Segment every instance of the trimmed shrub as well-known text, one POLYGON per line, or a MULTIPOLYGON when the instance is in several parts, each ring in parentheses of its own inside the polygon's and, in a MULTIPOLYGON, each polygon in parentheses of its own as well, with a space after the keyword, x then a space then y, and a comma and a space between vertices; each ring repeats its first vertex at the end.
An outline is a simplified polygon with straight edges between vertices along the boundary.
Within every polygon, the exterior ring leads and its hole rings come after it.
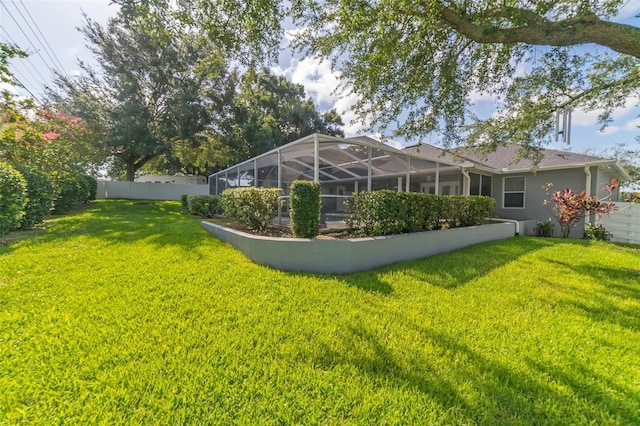
POLYGON ((83 189, 87 190, 84 195, 84 199, 80 200, 84 203, 87 203, 96 199, 97 193, 98 184, 97 180, 93 177, 88 175, 84 175, 80 177, 86 182, 83 185, 83 189))
POLYGON ((446 199, 451 204, 450 213, 450 219, 449 227, 461 227, 478 225, 483 223, 487 217, 492 215, 495 205, 495 201, 493 198, 484 196, 451 196, 446 199))
POLYGON ((397 192, 386 190, 379 191, 354 193, 352 198, 348 204, 351 217, 347 219, 347 223, 353 233, 364 236, 372 236, 416 232, 438 229, 484 224, 485 219, 493 214, 495 202, 492 198, 481 196, 445 196, 407 192, 397 192))
POLYGON ((10 231, 19 227, 21 219, 24 215, 24 208, 27 201, 27 184, 21 173, 7 163, 0 162, 0 237, 5 236, 10 231))
POLYGON ((189 215, 190 214, 188 206, 188 202, 187 197, 191 194, 183 194, 180 196, 181 208, 181 213, 185 215, 189 215))
POLYGON ((290 187, 290 208, 291 226, 294 236, 304 238, 312 238, 318 235, 319 231, 320 211, 321 204, 320 193, 320 185, 318 182, 298 180, 294 180, 290 187))
POLYGON ((553 237, 554 231, 555 228, 553 223, 552 223, 551 220, 544 222, 538 222, 537 225, 534 230, 537 237, 553 237))
POLYGON ((27 195, 28 199, 24 209, 25 214, 19 226, 23 229, 28 229, 43 222, 45 218, 51 214, 54 196, 51 182, 48 176, 42 172, 24 165, 16 165, 15 167, 22 175, 25 179, 27 188, 27 195))
POLYGON ((243 188, 231 188, 224 191, 221 196, 220 201, 220 206, 226 215, 234 218, 251 229, 259 231, 264 231, 277 210, 279 200, 277 198, 283 194, 282 189, 274 188, 241 187, 243 188))
POLYGON ((190 194, 186 196, 187 210, 188 214, 196 215, 201 217, 210 218, 214 216, 219 206, 219 197, 214 195, 200 195, 190 194))
POLYGON ((52 184, 54 192, 54 213, 59 214, 67 212, 72 209, 85 198, 84 194, 87 192, 83 190, 83 185, 80 183, 79 176, 63 171, 56 171, 51 174, 52 184))
POLYGON ((84 175, 78 175, 76 176, 79 186, 80 184, 80 191, 78 195, 79 195, 78 202, 83 203, 88 203, 90 195, 90 184, 84 175))
POLYGON ((585 228, 583 231, 583 239, 602 241, 608 241, 612 238, 612 234, 608 232, 605 226, 601 224, 595 224, 587 223, 585 228))

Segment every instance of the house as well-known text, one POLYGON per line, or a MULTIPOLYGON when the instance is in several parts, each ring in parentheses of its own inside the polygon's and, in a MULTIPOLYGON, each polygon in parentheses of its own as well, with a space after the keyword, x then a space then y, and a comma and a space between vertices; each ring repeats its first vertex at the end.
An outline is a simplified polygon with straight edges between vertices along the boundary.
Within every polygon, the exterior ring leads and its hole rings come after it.
MULTIPOLYGON (((323 212, 340 214, 346 210, 344 202, 353 192, 379 190, 408 191, 447 195, 484 195, 493 197, 496 201, 495 217, 523 221, 547 221, 552 214, 544 202, 547 196, 543 187, 547 182, 553 183, 555 189, 571 188, 575 191, 587 190, 589 194, 604 196, 601 188, 613 178, 628 179, 628 175, 616 161, 598 157, 552 150, 542 150, 540 160, 536 166, 528 159, 517 160, 517 147, 499 147, 496 151, 486 155, 465 149, 448 152, 429 144, 420 144, 399 150, 364 136, 347 139, 318 134, 312 134, 209 176, 210 194, 219 194, 229 187, 250 186, 279 187, 287 196, 290 183, 297 179, 315 180, 321 183, 323 212)), ((613 195, 614 202, 619 195, 617 190, 613 195)), ((581 236, 579 228, 574 235, 581 236)))
MULTIPOLYGON (((621 165, 615 160, 594 156, 542 148, 538 164, 529 159, 513 160, 518 158, 518 148, 514 146, 500 146, 493 152, 485 154, 465 148, 457 149, 452 153, 448 153, 434 146, 421 144, 403 149, 404 151, 453 160, 457 158, 461 168, 462 180, 463 194, 492 196, 496 200, 495 217, 522 220, 547 221, 552 217, 551 205, 545 206, 544 202, 548 197, 544 188, 545 184, 553 183, 553 191, 569 188, 576 192, 585 191, 590 195, 596 195, 599 199, 609 194, 604 188, 613 178, 620 180, 630 180, 629 176, 621 165)), ((572 232, 572 236, 581 237, 582 226, 577 225, 572 232)), ((620 190, 618 187, 612 195, 612 201, 619 201, 620 190)), ((596 220, 591 216, 590 221, 596 220)), ((560 233, 557 226, 556 233, 560 233)))

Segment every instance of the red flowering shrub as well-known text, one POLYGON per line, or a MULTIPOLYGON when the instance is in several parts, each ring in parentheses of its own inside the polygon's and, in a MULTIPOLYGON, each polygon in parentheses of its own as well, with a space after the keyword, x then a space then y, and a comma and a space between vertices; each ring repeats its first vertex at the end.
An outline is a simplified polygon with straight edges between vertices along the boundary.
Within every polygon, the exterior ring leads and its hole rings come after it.
MULTIPOLYGON (((553 212, 560 225, 563 238, 568 238, 572 227, 588 213, 595 213, 599 216, 610 213, 615 208, 611 200, 611 193, 618 187, 619 183, 616 179, 612 179, 610 183, 603 188, 608 194, 604 197, 598 200, 597 196, 588 196, 585 190, 577 193, 568 188, 561 191, 555 191, 549 197, 550 188, 554 185, 551 183, 544 184, 544 188, 551 201, 555 203, 553 208, 553 212)), ((548 205, 549 200, 545 200, 545 205, 548 205)))

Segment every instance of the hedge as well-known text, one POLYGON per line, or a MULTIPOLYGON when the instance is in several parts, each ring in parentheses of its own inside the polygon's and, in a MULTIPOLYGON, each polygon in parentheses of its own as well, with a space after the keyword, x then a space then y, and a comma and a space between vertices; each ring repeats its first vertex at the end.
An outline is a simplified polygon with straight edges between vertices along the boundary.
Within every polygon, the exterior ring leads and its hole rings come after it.
POLYGON ((186 215, 190 214, 188 206, 188 201, 187 196, 188 198, 189 194, 184 194, 180 196, 181 209, 181 213, 185 215, 186 215))
POLYGON ((279 199, 277 198, 283 194, 282 190, 277 188, 267 188, 243 187, 241 188, 231 188, 224 191, 221 195, 220 202, 220 206, 227 216, 234 218, 251 229, 258 231, 265 231, 277 210, 279 199))
POLYGON ((294 236, 304 238, 312 238, 318 235, 319 231, 320 211, 321 202, 320 197, 320 184, 317 182, 298 180, 294 180, 290 187, 290 206, 291 228, 294 236))
POLYGON ((386 190, 354 193, 352 198, 348 203, 350 217, 346 220, 351 231, 361 236, 374 236, 416 232, 482 224, 486 217, 492 216, 495 204, 495 199, 489 197, 479 196, 446 196, 408 192, 397 192, 386 190))
POLYGON ((220 202, 220 197, 213 195, 202 195, 190 194, 186 196, 186 210, 188 214, 209 218, 214 217, 219 206, 220 202))
POLYGON ((24 215, 24 210, 27 200, 27 184, 21 173, 13 167, 7 163, 0 162, 0 238, 8 234, 8 232, 19 227, 21 219, 24 215))
POLYGON ((54 191, 54 208, 53 212, 58 214, 68 212, 85 199, 87 192, 86 186, 80 180, 80 176, 63 171, 54 171, 50 176, 52 180, 52 184, 54 191))
POLYGON ((28 200, 24 208, 25 214, 21 221, 20 226, 23 229, 29 229, 43 222, 45 218, 51 214, 51 210, 53 206, 54 195, 52 185, 48 176, 39 170, 23 165, 16 165, 15 167, 22 175, 25 179, 26 183, 28 200))
POLYGON ((82 185, 83 189, 83 196, 81 200, 83 203, 87 203, 96 199, 97 193, 98 184, 97 180, 93 177, 88 175, 83 175, 79 177, 81 181, 83 181, 82 185))

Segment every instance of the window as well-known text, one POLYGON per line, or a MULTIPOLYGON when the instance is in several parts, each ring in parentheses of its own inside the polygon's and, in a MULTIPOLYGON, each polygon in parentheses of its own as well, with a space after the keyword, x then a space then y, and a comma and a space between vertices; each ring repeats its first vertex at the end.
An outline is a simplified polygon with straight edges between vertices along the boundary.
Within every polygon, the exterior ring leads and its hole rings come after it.
POLYGON ((482 175, 481 180, 481 190, 480 195, 491 197, 492 195, 492 178, 489 176, 482 175))
POLYGON ((524 208, 525 181, 525 177, 504 177, 504 187, 503 208, 524 208))
POLYGON ((491 196, 492 177, 473 173, 470 173, 470 195, 476 195, 491 196))

